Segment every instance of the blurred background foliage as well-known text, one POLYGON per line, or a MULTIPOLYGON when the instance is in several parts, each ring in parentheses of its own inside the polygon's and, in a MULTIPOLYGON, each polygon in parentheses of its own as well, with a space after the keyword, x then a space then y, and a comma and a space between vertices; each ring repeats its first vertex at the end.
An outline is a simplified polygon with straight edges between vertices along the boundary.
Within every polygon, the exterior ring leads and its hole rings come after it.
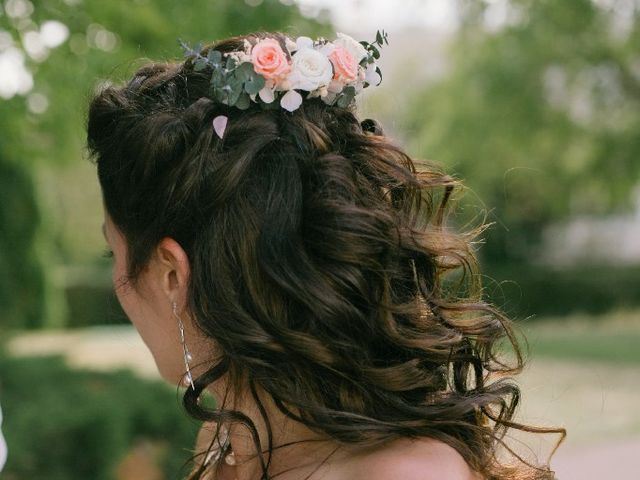
MULTIPOLYGON (((456 26, 442 40, 423 30, 389 31, 389 43, 381 58, 385 79, 381 87, 365 94, 364 115, 373 116, 416 157, 434 158, 468 187, 454 220, 462 225, 484 219, 492 224, 479 251, 487 295, 515 317, 600 313, 640 305, 640 207, 637 203, 640 171, 640 0, 455 0, 456 26)), ((148 59, 181 59, 178 38, 193 44, 257 30, 283 30, 292 35, 332 36, 334 27, 322 4, 309 10, 312 0, 195 0, 187 3, 168 0, 101 1, 93 0, 0 0, 0 337, 14 330, 82 327, 126 322, 112 293, 108 261, 102 258, 101 201, 93 165, 86 159, 84 126, 87 104, 94 88, 103 81, 121 82, 148 59)), ((4 427, 13 452, 2 478, 98 478, 96 471, 111 479, 123 456, 144 437, 165 452, 191 444, 192 433, 164 386, 136 380, 124 372, 94 374, 72 370, 59 360, 0 357, 0 399, 7 412, 4 427), (87 445, 86 463, 71 460, 76 445, 87 445), (56 437, 69 440, 58 449, 46 450, 56 437), (43 386, 36 392, 22 381, 36 378, 43 386), (71 417, 64 417, 70 405, 78 408, 71 417)), ((615 353, 618 338, 627 338, 625 361, 638 363, 629 346, 639 333, 623 330, 608 343, 607 358, 615 353)), ((165 478, 175 478, 186 457, 159 456, 165 478)), ((548 352, 560 352, 569 340, 553 331, 545 337, 548 352)), ((575 349, 586 356, 603 337, 601 333, 575 349)), ((358 31, 362 26, 353 21, 353 37, 369 39, 375 31, 358 31)), ((414 6, 431 0, 413 0, 405 4, 414 6)), ((364 2, 362 8, 375 8, 374 1, 364 2)))
MULTIPOLYGON (((168 0, 103 2, 95 0, 0 0, 0 340, 15 329, 76 327, 125 321, 111 290, 108 261, 99 256, 105 245, 101 237, 102 209, 94 168, 86 158, 84 125, 88 102, 94 88, 104 79, 123 81, 140 65, 151 59, 181 59, 178 38, 193 44, 258 30, 285 30, 315 36, 332 31, 325 19, 301 15, 298 6, 276 0, 245 2, 233 0, 195 0, 187 3, 168 0)), ((42 479, 183 478, 197 428, 180 409, 176 392, 156 381, 143 380, 127 372, 102 373, 76 370, 66 365, 62 358, 6 356, 0 341, 0 398, 5 414, 3 429, 9 445, 9 457, 2 479, 42 479)))
POLYGON ((113 301, 109 299, 108 276, 103 273, 108 265, 95 254, 104 243, 100 234, 101 205, 92 167, 84 156, 84 129, 86 110, 91 93, 101 80, 124 81, 135 69, 151 59, 182 59, 178 38, 193 44, 258 30, 284 30, 312 35, 328 34, 331 30, 326 20, 303 16, 297 6, 275 0, 244 2, 233 0, 197 0, 186 4, 169 0, 110 2, 67 0, 5 0, 0 18, 0 51, 5 65, 16 57, 29 80, 0 69, 0 117, 2 124, 0 147, 1 186, 0 289, 3 312, 1 328, 78 325, 104 321, 105 305, 113 306, 116 313, 106 318, 106 322, 122 320, 113 301), (21 92, 18 84, 28 86, 21 92))
POLYGON ((188 448, 193 445, 199 425, 180 410, 177 392, 156 381, 142 380, 128 371, 96 372, 68 368, 62 357, 13 358, 0 352, 0 371, 2 375, 2 408, 6 415, 3 432, 10 449, 9 461, 1 478, 8 480, 46 478, 50 480, 90 479, 101 480, 126 477, 151 480, 157 468, 165 478, 183 478, 188 471, 188 462, 192 455, 188 448), (135 464, 129 468, 126 461, 127 454, 135 457, 135 464), (125 471, 126 468, 138 472, 137 476, 125 471), (39 379, 35 383, 24 379, 39 379))
POLYGON ((497 1, 458 0, 459 27, 447 50, 445 74, 424 86, 418 85, 406 96, 411 99, 399 123, 414 154, 444 162, 469 188, 461 210, 461 222, 487 213, 486 220, 493 223, 480 250, 488 296, 515 315, 562 314, 578 311, 605 312, 615 305, 638 306, 639 249, 637 193, 640 176, 640 13, 639 2, 580 0, 521 0, 497 1), (634 255, 621 255, 631 249, 634 255))
MULTIPOLYGON (((481 218, 493 223, 479 252, 486 277, 487 295, 514 315, 555 314, 577 311, 601 312, 618 303, 640 304, 640 295, 621 296, 632 289, 638 275, 637 261, 607 262, 607 253, 596 255, 589 244, 556 248, 544 236, 557 225, 556 240, 567 234, 561 224, 576 218, 605 217, 633 210, 633 190, 638 187, 640 143, 639 28, 637 3, 619 0, 493 0, 456 0, 458 25, 443 46, 444 67, 441 74, 423 81, 407 82, 421 61, 405 49, 389 50, 394 66, 381 91, 372 93, 375 115, 392 126, 413 155, 435 159, 463 180, 469 191, 461 203, 459 223, 481 218), (559 288, 573 291, 559 296, 559 288)), ((261 29, 320 35, 332 32, 326 11, 304 16, 296 3, 277 1, 199 0, 186 5, 169 0, 110 2, 70 0, 5 0, 0 22, 0 50, 5 58, 17 55, 30 79, 24 91, 10 91, 11 79, 0 82, 0 116, 3 125, 0 146, 1 190, 0 275, 3 327, 54 327, 125 321, 108 289, 107 263, 96 253, 102 248, 100 199, 93 168, 84 156, 84 123, 88 98, 101 80, 124 81, 134 69, 150 59, 181 58, 177 38, 195 43, 261 29)), ((604 233, 594 223, 588 236, 606 242, 604 233)), ((416 33, 411 43, 426 41, 416 33)), ((608 250, 621 250, 614 241, 608 250)))
POLYGON ((583 214, 607 214, 632 207, 632 190, 638 187, 640 144, 640 26, 637 9, 629 12, 627 18, 621 18, 620 12, 602 5, 628 2, 595 2, 591 0, 512 0, 504 5, 499 29, 486 24, 487 11, 494 2, 466 0, 460 2, 460 28, 450 49, 450 69, 439 81, 413 93, 404 125, 412 134, 413 148, 419 153, 446 163, 466 181, 480 201, 493 211, 489 219, 504 225, 492 229, 483 252, 483 259, 494 264, 512 261, 533 263, 540 255, 541 235, 550 223, 583 214))

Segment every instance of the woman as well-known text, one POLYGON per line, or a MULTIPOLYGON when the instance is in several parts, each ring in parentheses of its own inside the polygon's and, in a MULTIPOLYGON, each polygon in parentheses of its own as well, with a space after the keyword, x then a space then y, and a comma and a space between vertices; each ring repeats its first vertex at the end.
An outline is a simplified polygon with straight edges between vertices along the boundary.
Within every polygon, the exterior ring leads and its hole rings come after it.
POLYGON ((169 382, 186 386, 184 401, 188 413, 205 423, 199 439, 193 479, 367 479, 372 480, 553 478, 548 467, 498 461, 502 435, 511 427, 534 431, 554 431, 512 424, 519 388, 506 380, 485 382, 487 372, 516 373, 523 364, 507 318, 482 300, 472 244, 480 229, 462 234, 444 225, 447 205, 456 181, 431 162, 416 162, 388 139, 374 120, 358 120, 353 99, 364 87, 380 83, 376 60, 387 35, 379 33, 374 43, 358 42, 343 34, 331 42, 264 32, 225 40, 188 52, 185 62, 153 63, 140 68, 124 87, 106 86, 92 99, 88 119, 88 146, 96 163, 104 201, 104 234, 114 257, 113 280, 119 301, 155 358, 159 371, 169 382), (516 365, 510 367, 497 359, 494 346, 506 336, 515 349, 516 365), (207 408, 201 398, 208 392, 215 398, 215 408, 207 408))

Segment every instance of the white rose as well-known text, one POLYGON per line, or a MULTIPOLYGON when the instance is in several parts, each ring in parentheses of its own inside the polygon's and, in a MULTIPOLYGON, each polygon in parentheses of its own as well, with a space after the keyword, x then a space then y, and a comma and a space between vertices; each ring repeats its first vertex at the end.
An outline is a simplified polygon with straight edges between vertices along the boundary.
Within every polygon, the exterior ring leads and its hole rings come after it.
POLYGON ((299 89, 308 91, 312 91, 324 86, 328 86, 333 76, 333 70, 330 60, 322 53, 312 48, 300 48, 302 42, 298 42, 298 49, 292 57, 292 70, 288 77, 289 89, 299 89))
POLYGON ((368 56, 368 53, 364 46, 357 41, 351 37, 345 34, 341 33, 337 33, 337 39, 332 42, 335 46, 344 48, 349 51, 358 64, 365 58, 368 56))

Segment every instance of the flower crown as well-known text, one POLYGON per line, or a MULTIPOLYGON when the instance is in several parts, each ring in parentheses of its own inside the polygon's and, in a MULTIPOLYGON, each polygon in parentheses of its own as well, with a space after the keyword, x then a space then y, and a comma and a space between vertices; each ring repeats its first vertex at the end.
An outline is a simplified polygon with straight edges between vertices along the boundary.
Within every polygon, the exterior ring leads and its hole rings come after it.
POLYGON ((209 50, 206 56, 200 55, 201 45, 191 48, 183 42, 179 41, 187 57, 193 60, 193 71, 201 71, 209 67, 212 72, 210 83, 210 97, 221 103, 241 109, 248 109, 251 102, 258 103, 265 108, 278 108, 278 104, 290 113, 299 108, 304 98, 298 91, 308 91, 306 98, 320 97, 326 104, 347 107, 361 90, 370 85, 379 85, 382 79, 380 70, 375 61, 380 57, 379 48, 387 43, 387 32, 377 31, 375 42, 357 41, 347 35, 338 33, 337 39, 331 42, 321 38, 315 40, 302 36, 294 41, 286 36, 284 48, 276 38, 263 38, 254 43, 244 39, 244 50, 223 53, 214 49, 209 50))

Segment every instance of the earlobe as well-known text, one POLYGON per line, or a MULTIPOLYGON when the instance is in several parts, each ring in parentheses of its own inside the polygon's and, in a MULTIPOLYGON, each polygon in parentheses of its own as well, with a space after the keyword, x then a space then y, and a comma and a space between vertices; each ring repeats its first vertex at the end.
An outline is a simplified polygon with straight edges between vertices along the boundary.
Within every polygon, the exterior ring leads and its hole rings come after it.
POLYGON ((184 302, 188 286, 190 274, 190 266, 188 257, 186 253, 179 243, 172 238, 166 237, 159 242, 156 248, 157 265, 160 285, 164 293, 170 301, 174 301, 180 304, 184 302))

